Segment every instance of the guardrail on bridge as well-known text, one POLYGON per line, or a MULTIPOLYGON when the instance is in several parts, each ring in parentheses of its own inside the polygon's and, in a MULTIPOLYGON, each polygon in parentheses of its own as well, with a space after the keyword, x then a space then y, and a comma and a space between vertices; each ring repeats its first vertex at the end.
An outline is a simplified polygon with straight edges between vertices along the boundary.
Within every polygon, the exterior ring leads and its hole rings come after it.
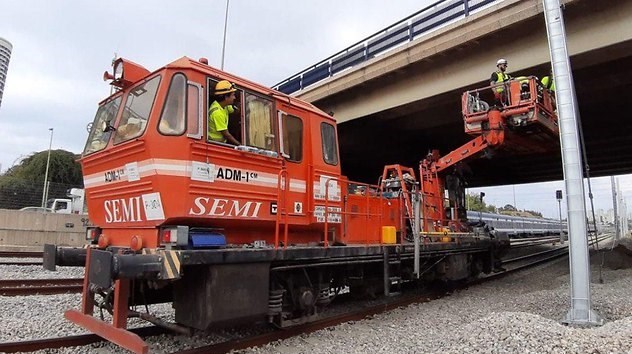
POLYGON ((372 58, 404 43, 410 42, 422 35, 429 33, 453 21, 465 18, 486 6, 504 0, 441 0, 429 6, 394 24, 389 26, 337 53, 311 66, 273 86, 273 89, 289 94, 299 91, 311 85, 372 58))

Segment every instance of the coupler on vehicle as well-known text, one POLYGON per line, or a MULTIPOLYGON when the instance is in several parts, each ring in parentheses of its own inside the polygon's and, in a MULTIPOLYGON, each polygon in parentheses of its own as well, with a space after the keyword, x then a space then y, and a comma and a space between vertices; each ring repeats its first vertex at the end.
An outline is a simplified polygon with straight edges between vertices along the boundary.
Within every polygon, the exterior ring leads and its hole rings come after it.
POLYGON ((177 252, 159 250, 152 254, 142 254, 128 253, 130 249, 119 249, 103 250, 88 248, 86 254, 86 275, 84 279, 81 310, 67 310, 64 315, 66 319, 101 337, 135 353, 147 353, 149 348, 142 338, 131 332, 127 331, 127 319, 133 317, 140 317, 156 325, 180 332, 185 332, 189 330, 176 325, 168 323, 149 315, 141 317, 138 312, 130 311, 130 295, 133 290, 133 280, 159 281, 164 280, 174 280, 180 278, 180 265, 177 252), (93 316, 95 307, 112 315, 112 322, 110 323, 93 316), (96 295, 101 296, 103 300, 96 299, 96 295))
POLYGON ((54 271, 56 270, 56 266, 85 266, 86 262, 87 248, 67 247, 59 247, 53 244, 44 244, 43 261, 43 268, 47 270, 54 271))

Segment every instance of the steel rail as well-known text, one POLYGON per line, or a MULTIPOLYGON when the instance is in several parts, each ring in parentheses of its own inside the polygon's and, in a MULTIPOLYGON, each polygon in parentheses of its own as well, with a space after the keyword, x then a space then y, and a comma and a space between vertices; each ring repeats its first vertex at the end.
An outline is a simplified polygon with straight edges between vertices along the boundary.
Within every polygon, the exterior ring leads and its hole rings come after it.
POLYGON ((43 258, 43 252, 33 251, 0 251, 0 258, 43 258))
MULTIPOLYGON (((13 342, 0 342, 0 352, 6 353, 29 352, 46 349, 57 349, 78 346, 82 346, 104 341, 104 339, 95 334, 85 334, 81 335, 76 335, 61 337, 28 340, 13 342)), ((168 332, 163 328, 155 326, 149 326, 147 327, 142 327, 129 329, 129 331, 134 333, 142 337, 146 337, 158 335, 168 332)))
POLYGON ((17 261, 15 262, 0 262, 0 266, 5 265, 28 266, 43 266, 43 262, 41 261, 25 261, 23 262, 17 261))
POLYGON ((552 244, 560 242, 560 240, 559 236, 555 238, 546 239, 542 239, 529 241, 513 242, 510 245, 510 249, 515 249, 529 247, 535 246, 539 245, 552 244))
MULTIPOLYGON (((542 258, 541 260, 536 261, 532 263, 529 263, 525 266, 535 265, 557 258, 568 255, 568 244, 552 249, 534 253, 529 255, 521 256, 501 261, 503 264, 507 264, 525 260, 539 256, 547 254, 552 254, 551 256, 542 258)), ((611 235, 607 234, 602 236, 595 241, 590 241, 589 246, 607 239, 612 237, 611 235)), ((503 273, 496 273, 500 275, 503 273)), ((495 276, 495 274, 491 276, 495 276)), ((521 269, 520 267, 517 268, 521 269)))
POLYGON ((67 293, 77 293, 81 292, 83 285, 83 279, 79 278, 72 278, 70 279, 22 279, 0 280, 0 295, 5 296, 39 295, 47 295, 67 293))

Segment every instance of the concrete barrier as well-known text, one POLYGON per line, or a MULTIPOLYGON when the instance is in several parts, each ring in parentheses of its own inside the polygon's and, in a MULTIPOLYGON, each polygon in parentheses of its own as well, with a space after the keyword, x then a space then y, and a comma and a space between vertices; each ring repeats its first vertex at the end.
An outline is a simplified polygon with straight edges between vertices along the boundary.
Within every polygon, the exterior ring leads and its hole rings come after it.
POLYGON ((76 214, 59 214, 0 209, 0 247, 6 250, 17 249, 42 250, 44 244, 49 243, 68 246, 82 246, 86 244, 85 237, 86 227, 88 216, 76 214))

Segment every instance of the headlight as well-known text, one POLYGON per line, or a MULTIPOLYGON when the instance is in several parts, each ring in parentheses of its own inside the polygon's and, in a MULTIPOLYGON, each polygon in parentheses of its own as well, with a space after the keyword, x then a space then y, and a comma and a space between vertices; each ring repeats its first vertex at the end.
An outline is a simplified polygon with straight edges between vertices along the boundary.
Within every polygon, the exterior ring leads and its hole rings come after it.
POLYGON ((114 80, 121 80, 123 77, 123 61, 121 60, 117 60, 114 65, 114 80))

